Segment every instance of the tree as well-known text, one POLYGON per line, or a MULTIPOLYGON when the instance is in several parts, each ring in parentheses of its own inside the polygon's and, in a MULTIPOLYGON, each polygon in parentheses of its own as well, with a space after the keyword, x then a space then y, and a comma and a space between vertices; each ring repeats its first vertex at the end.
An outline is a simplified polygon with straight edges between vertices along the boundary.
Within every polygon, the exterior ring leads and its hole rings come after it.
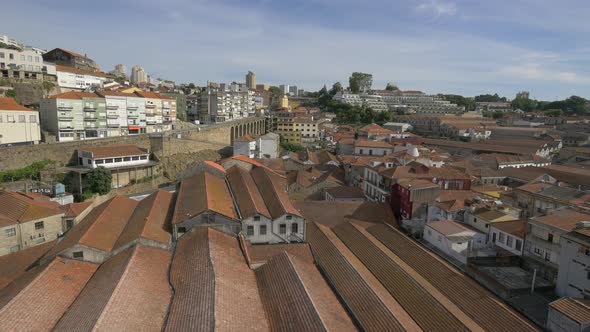
POLYGON ((562 112, 563 113, 560 109, 557 109, 553 110, 548 110, 544 112, 545 116, 552 117, 558 117, 562 116, 562 112))
POLYGON ((388 83, 385 89, 385 90, 392 91, 397 91, 399 90, 398 86, 392 83, 388 83))
POLYGON ((101 166, 99 166, 87 174, 86 183, 86 188, 92 192, 97 193, 101 195, 107 194, 111 189, 112 183, 112 179, 111 172, 107 169, 101 166))
POLYGON ((372 84, 372 74, 359 72, 353 72, 349 79, 349 89, 354 93, 364 92, 368 92, 371 88, 372 84))
POLYGON ((342 92, 344 90, 342 84, 339 82, 335 82, 337 83, 334 83, 330 91, 329 90, 329 94, 333 96, 337 94, 338 92, 342 92))
POLYGON ((496 92, 494 95, 488 94, 479 95, 474 97, 474 101, 477 102, 504 102, 506 101, 506 97, 499 97, 499 96, 496 92))
POLYGON ((13 89, 9 90, 5 92, 6 97, 16 98, 16 91, 13 89))
POLYGON ((467 111, 470 111, 475 109, 475 102, 473 99, 464 97, 465 96, 448 94, 446 95, 442 94, 438 95, 443 98, 445 100, 458 105, 459 106, 464 106, 467 111))
POLYGON ((188 88, 193 89, 197 88, 196 87, 194 83, 189 83, 188 86, 188 88))
POLYGON ((294 152, 298 152, 305 151, 305 147, 299 144, 286 142, 284 142, 284 141, 280 143, 280 147, 287 151, 294 152))
POLYGON ((493 119, 500 119, 504 117, 504 113, 500 111, 497 111, 492 114, 493 119))
POLYGON ((529 93, 527 92, 519 92, 516 96, 516 98, 512 101, 511 106, 516 109, 520 109, 526 112, 529 112, 534 110, 537 106, 537 101, 529 98, 529 93))
POLYGON ((268 91, 272 93, 273 95, 277 96, 281 96, 283 94, 280 88, 275 86, 271 86, 268 91))

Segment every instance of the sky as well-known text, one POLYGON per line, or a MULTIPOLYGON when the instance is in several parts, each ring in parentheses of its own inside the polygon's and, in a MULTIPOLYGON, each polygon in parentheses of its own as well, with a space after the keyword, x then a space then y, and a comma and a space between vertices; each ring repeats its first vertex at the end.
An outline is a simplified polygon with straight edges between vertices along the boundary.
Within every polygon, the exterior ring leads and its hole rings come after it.
POLYGON ((129 70, 135 64, 142 65, 151 76, 205 86, 207 81, 220 82, 244 81, 248 70, 256 72, 257 83, 288 84, 316 92, 325 84, 329 87, 337 80, 347 86, 350 73, 357 71, 373 73, 373 88, 382 88, 391 81, 404 90, 420 90, 430 93, 448 93, 469 96, 490 93, 513 98, 517 91, 528 90, 533 98, 544 100, 562 99, 574 94, 590 99, 590 0, 498 0, 490 1, 462 0, 302 0, 159 0, 43 1, 18 0, 5 3, 1 6, 5 14, 0 21, 0 32, 30 45, 48 49, 59 47, 86 54, 97 62, 104 71, 110 71, 118 63, 126 64, 129 70))

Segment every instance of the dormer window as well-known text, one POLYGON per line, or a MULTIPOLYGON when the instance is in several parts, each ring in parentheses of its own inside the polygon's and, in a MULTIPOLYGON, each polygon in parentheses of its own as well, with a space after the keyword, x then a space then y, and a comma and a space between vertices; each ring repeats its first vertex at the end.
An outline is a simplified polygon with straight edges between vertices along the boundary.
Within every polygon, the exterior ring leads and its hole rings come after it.
POLYGON ((254 218, 254 221, 260 221, 260 216, 254 216, 253 220, 254 218))

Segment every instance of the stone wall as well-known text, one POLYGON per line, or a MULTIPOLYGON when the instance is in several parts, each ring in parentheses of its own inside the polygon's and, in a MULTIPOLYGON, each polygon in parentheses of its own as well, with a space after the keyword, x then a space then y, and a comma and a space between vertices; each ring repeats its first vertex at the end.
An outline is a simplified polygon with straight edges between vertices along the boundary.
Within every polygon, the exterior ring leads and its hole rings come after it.
POLYGON ((144 148, 150 148, 158 159, 180 153, 186 154, 203 150, 218 150, 225 146, 231 145, 232 131, 239 127, 246 131, 245 127, 256 122, 265 121, 257 118, 251 118, 219 124, 204 128, 178 130, 151 137, 146 134, 89 140, 25 146, 17 146, 0 148, 0 170, 15 169, 25 167, 36 161, 48 159, 56 162, 57 167, 77 164, 76 149, 81 146, 98 146, 118 144, 132 144, 144 148))

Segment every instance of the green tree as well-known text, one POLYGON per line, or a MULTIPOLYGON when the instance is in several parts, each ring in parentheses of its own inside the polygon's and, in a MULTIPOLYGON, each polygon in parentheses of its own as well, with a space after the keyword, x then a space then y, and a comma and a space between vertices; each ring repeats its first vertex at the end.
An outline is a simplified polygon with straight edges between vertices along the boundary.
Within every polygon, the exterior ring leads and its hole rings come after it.
POLYGON ((504 113, 500 111, 497 111, 493 113, 492 116, 493 119, 500 119, 504 117, 504 113))
POLYGON ((354 93, 364 92, 368 92, 371 88, 372 84, 372 74, 359 72, 353 72, 349 79, 349 89, 354 93))
POLYGON ((9 90, 5 92, 6 97, 16 98, 16 91, 13 89, 9 90))
POLYGON ((269 89, 269 93, 270 91, 273 95, 277 96, 281 96, 283 94, 280 88, 275 86, 271 86, 269 89))
POLYGON ((98 193, 101 195, 107 194, 111 190, 112 184, 112 179, 111 172, 107 169, 101 166, 99 166, 87 174, 86 181, 86 189, 90 190, 91 192, 98 193))
POLYGON ((506 101, 506 97, 499 97, 499 96, 496 92, 494 95, 488 94, 479 95, 474 97, 474 101, 477 102, 504 102, 506 101))
POLYGON ((562 116, 563 112, 561 111, 563 110, 557 109, 553 110, 548 110, 544 112, 545 116, 552 117, 558 117, 562 116))
POLYGON ((196 87, 194 83, 189 83, 188 86, 188 88, 193 89, 197 88, 196 87))
POLYGON ((337 83, 334 83, 330 91, 329 90, 329 94, 333 96, 337 94, 338 92, 342 92, 343 91, 343 87, 341 83, 339 82, 335 82, 337 83))
POLYGON ((530 112, 534 110, 537 106, 538 102, 536 100, 532 99, 529 98, 529 94, 526 92, 519 92, 514 100, 512 101, 511 106, 516 109, 520 109, 526 112, 530 112))
POLYGON ((287 151, 294 152, 298 152, 305 151, 305 147, 299 144, 286 142, 285 143, 284 141, 280 143, 280 147, 285 150, 287 151))
POLYGON ((392 91, 398 91, 399 89, 400 88, 396 85, 392 83, 388 83, 386 86, 385 90, 392 91))
POLYGON ((458 105, 459 106, 464 106, 467 111, 471 111, 475 109, 476 104, 474 99, 468 98, 465 97, 460 95, 446 94, 440 94, 439 96, 443 98, 445 100, 458 105))

